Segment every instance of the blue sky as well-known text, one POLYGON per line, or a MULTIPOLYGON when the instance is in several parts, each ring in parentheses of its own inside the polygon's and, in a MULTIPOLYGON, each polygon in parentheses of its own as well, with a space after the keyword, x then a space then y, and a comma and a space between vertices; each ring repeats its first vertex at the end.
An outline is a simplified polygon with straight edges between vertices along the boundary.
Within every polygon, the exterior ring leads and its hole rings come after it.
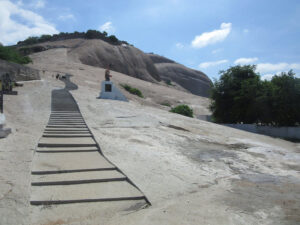
POLYGON ((165 56, 189 67, 203 71, 211 78, 219 78, 218 72, 238 64, 257 64, 257 70, 265 80, 275 74, 292 69, 300 76, 300 0, 294 0, 212 0, 208 1, 186 0, 118 0, 113 1, 91 0, 0 0, 0 42, 6 45, 13 44, 30 36, 63 32, 84 31, 90 29, 105 30, 110 34, 114 34, 120 39, 128 42, 146 52, 152 52, 165 56))

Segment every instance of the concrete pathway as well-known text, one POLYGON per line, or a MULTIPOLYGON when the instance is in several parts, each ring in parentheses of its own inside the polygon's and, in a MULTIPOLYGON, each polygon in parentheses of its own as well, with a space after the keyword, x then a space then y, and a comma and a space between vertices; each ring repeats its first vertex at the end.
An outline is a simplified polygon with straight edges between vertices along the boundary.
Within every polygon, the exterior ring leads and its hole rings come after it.
POLYGON ((52 110, 49 121, 39 142, 33 158, 31 181, 31 197, 30 204, 35 205, 64 204, 69 203, 97 202, 118 201, 128 201, 129 205, 137 201, 139 202, 144 201, 145 205, 150 203, 141 191, 130 181, 126 175, 104 157, 92 134, 86 124, 75 101, 69 91, 78 87, 69 81, 69 77, 63 81, 67 84, 65 89, 52 91, 52 110))

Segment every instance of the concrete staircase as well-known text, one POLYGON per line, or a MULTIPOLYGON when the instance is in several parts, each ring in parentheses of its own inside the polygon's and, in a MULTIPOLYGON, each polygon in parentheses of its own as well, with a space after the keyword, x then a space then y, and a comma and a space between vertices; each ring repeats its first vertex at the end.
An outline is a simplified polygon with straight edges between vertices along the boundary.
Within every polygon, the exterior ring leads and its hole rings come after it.
POLYGON ((79 110, 74 110, 70 111, 52 111, 49 121, 39 142, 35 152, 32 166, 31 185, 31 197, 30 204, 35 205, 64 204, 71 203, 94 202, 121 201, 144 201, 145 205, 150 204, 144 194, 114 165, 105 158, 101 152, 99 147, 84 120, 79 110))

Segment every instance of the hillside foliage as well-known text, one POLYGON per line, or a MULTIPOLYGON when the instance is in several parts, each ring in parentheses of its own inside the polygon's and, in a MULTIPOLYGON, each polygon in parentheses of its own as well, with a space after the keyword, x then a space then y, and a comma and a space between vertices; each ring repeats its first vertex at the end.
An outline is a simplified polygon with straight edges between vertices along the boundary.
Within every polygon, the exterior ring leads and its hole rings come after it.
POLYGON ((121 84, 121 85, 125 90, 134 95, 136 95, 142 98, 144 98, 144 97, 142 93, 139 89, 131 87, 130 85, 126 84, 121 84))
POLYGON ((211 103, 210 108, 212 112, 214 121, 218 123, 237 123, 256 124, 280 126, 293 126, 300 125, 300 79, 296 77, 294 72, 292 70, 287 73, 284 72, 279 75, 275 75, 270 81, 260 79, 260 75, 255 72, 256 66, 254 65, 239 66, 241 65, 232 67, 225 71, 220 71, 221 76, 219 80, 214 81, 211 92, 211 103))
POLYGON ((16 63, 21 64, 27 64, 31 62, 33 61, 27 56, 22 56, 15 48, 11 47, 0 46, 0 59, 16 63))
POLYGON ((193 117, 193 110, 187 105, 182 104, 184 105, 179 105, 171 109, 170 112, 171 112, 183 115, 189 117, 193 117))
POLYGON ((103 31, 104 32, 101 32, 97 30, 88 30, 85 32, 78 32, 76 31, 72 33, 62 32, 58 34, 50 35, 42 35, 38 37, 29 37, 23 41, 19 41, 17 44, 20 46, 25 45, 29 45, 46 42, 49 41, 56 41, 70 39, 82 38, 89 39, 100 39, 109 43, 117 45, 124 44, 129 44, 125 41, 122 41, 118 39, 115 35, 112 35, 108 36, 107 32, 103 31))

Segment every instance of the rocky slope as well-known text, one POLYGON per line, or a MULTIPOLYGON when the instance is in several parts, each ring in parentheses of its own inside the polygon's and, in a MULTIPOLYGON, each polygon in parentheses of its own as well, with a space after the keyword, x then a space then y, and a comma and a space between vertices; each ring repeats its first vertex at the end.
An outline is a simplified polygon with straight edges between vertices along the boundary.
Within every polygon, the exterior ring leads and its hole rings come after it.
POLYGON ((87 65, 105 68, 108 64, 112 64, 112 70, 140 79, 156 83, 162 80, 166 81, 170 81, 178 85, 189 92, 197 95, 206 97, 208 96, 211 82, 209 78, 202 72, 190 69, 169 59, 153 54, 147 54, 138 49, 133 46, 125 44, 117 45, 113 45, 100 39, 93 39, 89 40, 81 38, 73 39, 46 42, 24 47, 22 45, 22 52, 29 53, 43 51, 53 48, 67 48, 69 57, 76 61, 87 65))
POLYGON ((33 61, 32 68, 46 72, 41 73, 42 80, 25 82, 23 87, 17 87, 18 95, 6 96, 7 106, 4 108, 8 126, 12 128, 12 133, 5 139, 0 139, 0 224, 22 224, 26 225, 55 224, 101 224, 110 225, 123 224, 134 225, 138 224, 153 225, 180 225, 184 224, 195 225, 204 224, 219 225, 262 224, 266 225, 299 224, 300 218, 300 178, 299 174, 300 144, 250 133, 168 112, 168 108, 157 103, 164 101, 172 101, 176 104, 187 103, 200 114, 207 114, 208 99, 159 84, 145 81, 112 71, 112 79, 115 84, 127 83, 142 90, 145 98, 141 99, 122 90, 130 102, 125 102, 97 99, 105 69, 85 65, 72 59, 67 48, 56 48, 31 55, 33 61), (71 92, 78 104, 84 118, 105 156, 122 170, 147 196, 153 206, 143 209, 138 205, 134 207, 127 207, 125 202, 106 203, 102 202, 46 206, 33 206, 29 205, 31 163, 36 145, 49 118, 52 90, 62 88, 64 84, 52 76, 58 73, 74 75, 70 78, 79 88, 71 92))
POLYGON ((14 63, 3 60, 0 59, 0 77, 2 74, 9 73, 14 81, 19 81, 36 80, 40 79, 39 71, 35 69, 33 69, 29 67, 14 63))

